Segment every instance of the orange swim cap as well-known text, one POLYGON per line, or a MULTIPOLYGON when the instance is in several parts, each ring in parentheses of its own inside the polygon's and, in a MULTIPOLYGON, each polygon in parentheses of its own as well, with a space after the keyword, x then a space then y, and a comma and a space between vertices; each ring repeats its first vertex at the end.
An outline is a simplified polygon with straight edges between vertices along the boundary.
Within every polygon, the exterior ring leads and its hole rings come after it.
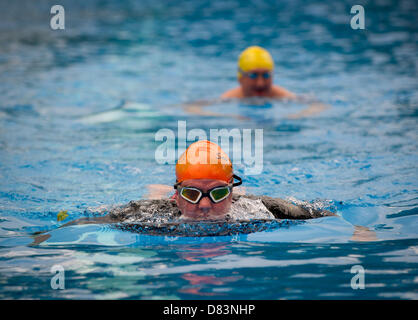
POLYGON ((229 183, 233 177, 233 169, 232 164, 227 154, 215 143, 205 140, 201 141, 198 141, 190 145, 186 151, 181 155, 176 165, 176 174, 177 182, 181 182, 190 179, 208 179, 221 180, 229 183))

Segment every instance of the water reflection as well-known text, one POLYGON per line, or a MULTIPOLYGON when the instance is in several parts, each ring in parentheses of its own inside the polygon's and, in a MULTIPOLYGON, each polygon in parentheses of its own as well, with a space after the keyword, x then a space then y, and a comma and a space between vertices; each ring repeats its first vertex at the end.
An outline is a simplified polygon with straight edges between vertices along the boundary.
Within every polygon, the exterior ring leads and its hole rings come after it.
MULTIPOLYGON (((243 278, 243 276, 219 276, 212 272, 205 272, 205 274, 194 272, 195 273, 189 272, 181 275, 181 278, 188 282, 177 291, 182 293, 200 296, 219 296, 226 295, 226 293, 219 292, 215 292, 216 290, 223 291, 228 291, 228 288, 225 287, 228 283, 235 282, 243 278)), ((177 256, 189 262, 201 262, 213 258, 226 255, 232 253, 228 248, 228 244, 203 244, 199 246, 187 246, 181 251, 176 252, 177 256)))

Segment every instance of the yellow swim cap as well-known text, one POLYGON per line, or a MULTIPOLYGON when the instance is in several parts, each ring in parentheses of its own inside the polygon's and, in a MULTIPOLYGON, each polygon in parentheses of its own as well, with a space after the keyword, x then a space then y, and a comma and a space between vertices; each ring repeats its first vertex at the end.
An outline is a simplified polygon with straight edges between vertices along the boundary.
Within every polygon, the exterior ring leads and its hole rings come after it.
POLYGON ((266 50, 258 46, 251 46, 244 50, 240 55, 238 61, 238 66, 239 70, 238 73, 238 77, 242 76, 240 70, 247 72, 254 69, 261 68, 270 70, 274 70, 274 62, 269 52, 266 50))
POLYGON ((233 169, 232 164, 227 154, 215 143, 205 140, 198 141, 190 145, 186 151, 180 157, 176 165, 176 173, 177 183, 191 179, 208 179, 221 180, 229 183, 233 176, 233 169))

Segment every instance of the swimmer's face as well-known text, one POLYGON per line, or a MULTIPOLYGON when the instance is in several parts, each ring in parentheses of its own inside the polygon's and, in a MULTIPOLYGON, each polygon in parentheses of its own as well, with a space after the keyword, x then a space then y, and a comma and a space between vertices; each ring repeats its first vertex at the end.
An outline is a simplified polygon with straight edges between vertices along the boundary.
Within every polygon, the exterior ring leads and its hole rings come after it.
POLYGON ((249 97, 265 97, 271 95, 272 85, 272 72, 268 69, 261 68, 255 69, 249 71, 242 75, 239 79, 240 84, 244 94, 244 96, 249 97), (265 74, 269 74, 268 78, 265 74))
MULTIPOLYGON (((195 204, 191 203, 176 193, 175 197, 178 207, 184 218, 196 220, 201 220, 222 219, 229 212, 232 202, 232 191, 231 194, 225 199, 218 203, 213 202, 206 196, 201 198, 199 202, 195 204)), ((216 187, 227 186, 226 182, 218 180, 206 179, 192 179, 183 181, 178 188, 179 192, 182 187, 195 187, 203 192, 207 192, 216 187)))

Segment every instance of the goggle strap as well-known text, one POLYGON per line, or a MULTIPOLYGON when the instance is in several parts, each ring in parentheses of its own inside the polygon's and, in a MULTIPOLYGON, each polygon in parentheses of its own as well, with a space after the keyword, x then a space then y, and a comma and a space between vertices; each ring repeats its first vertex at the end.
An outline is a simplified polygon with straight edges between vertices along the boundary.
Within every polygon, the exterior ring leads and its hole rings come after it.
POLYGON ((242 179, 238 176, 234 174, 233 175, 233 179, 235 179, 239 181, 232 184, 233 187, 238 186, 242 184, 242 179))

